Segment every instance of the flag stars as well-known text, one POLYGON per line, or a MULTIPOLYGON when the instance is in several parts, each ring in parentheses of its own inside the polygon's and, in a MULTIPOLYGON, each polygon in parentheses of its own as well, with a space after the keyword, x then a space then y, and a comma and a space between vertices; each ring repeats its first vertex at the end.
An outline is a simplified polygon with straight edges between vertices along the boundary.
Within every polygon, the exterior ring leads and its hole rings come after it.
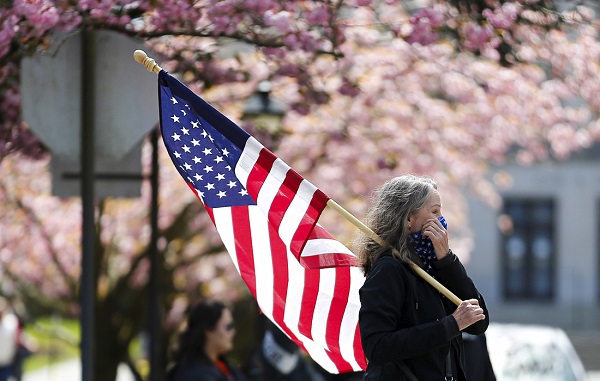
POLYGON ((213 154, 212 153, 212 149, 206 148, 202 151, 205 155, 205 156, 213 154))
POLYGON ((172 104, 178 104, 178 102, 175 97, 171 97, 172 104))
POLYGON ((203 138, 207 138, 208 137, 208 133, 203 129, 202 133, 201 134, 203 138))
POLYGON ((191 150, 189 146, 185 145, 181 148, 187 153, 190 153, 190 149, 191 150))
POLYGON ((192 121, 191 124, 192 124, 192 128, 199 128, 199 121, 192 121))
POLYGON ((173 154, 176 158, 180 159, 181 158, 181 154, 179 152, 175 151, 174 150, 173 154))
POLYGON ((181 129, 182 133, 185 135, 189 135, 189 129, 186 129, 185 127, 181 129))
POLYGON ((184 166, 187 171, 191 171, 192 170, 192 166, 188 163, 184 163, 184 166))
POLYGON ((194 139, 191 140, 191 142, 194 146, 198 146, 200 145, 200 141, 194 138, 194 139))
POLYGON ((225 179, 225 175, 220 173, 215 177, 218 181, 220 181, 225 179))
POLYGON ((230 153, 229 152, 226 147, 222 150, 223 156, 228 157, 230 153))
POLYGON ((208 190, 214 190, 215 188, 214 184, 210 183, 207 183, 205 187, 208 190))
POLYGON ((198 164, 202 162, 202 159, 196 156, 194 156, 193 160, 195 164, 198 164))
POLYGON ((238 194, 240 194, 242 196, 247 196, 248 194, 247 190, 245 189, 243 189, 239 191, 238 194))
POLYGON ((224 161, 222 160, 224 160, 222 156, 217 156, 214 161, 217 163, 220 163, 224 161))
POLYGON ((203 180, 203 176, 198 174, 197 172, 194 176, 194 179, 197 181, 201 181, 203 180))
POLYGON ((229 181, 229 183, 227 185, 230 189, 233 188, 237 186, 237 182, 231 181, 229 181))
POLYGON ((180 141, 181 136, 176 133, 175 133, 170 137, 172 137, 174 141, 180 141))
POLYGON ((182 112, 183 116, 186 116, 187 115, 186 111, 182 109, 183 110, 179 110, 182 112))
POLYGON ((209 165, 205 166, 204 170, 207 174, 208 173, 213 171, 213 167, 211 166, 207 166, 209 165))
POLYGON ((226 192, 224 191, 219 191, 217 195, 220 198, 226 197, 226 192))
POLYGON ((170 118, 172 119, 174 123, 179 123, 179 117, 175 115, 174 115, 170 118))

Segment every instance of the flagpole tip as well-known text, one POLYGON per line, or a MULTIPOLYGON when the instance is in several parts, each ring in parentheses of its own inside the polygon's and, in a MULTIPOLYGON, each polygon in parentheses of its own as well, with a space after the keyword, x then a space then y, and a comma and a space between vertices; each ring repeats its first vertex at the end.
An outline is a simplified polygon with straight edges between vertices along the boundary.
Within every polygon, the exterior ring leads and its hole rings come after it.
POLYGON ((148 56, 143 50, 134 50, 133 56, 136 62, 137 62, 145 66, 148 71, 158 74, 162 69, 158 64, 156 64, 155 60, 149 57, 148 56))

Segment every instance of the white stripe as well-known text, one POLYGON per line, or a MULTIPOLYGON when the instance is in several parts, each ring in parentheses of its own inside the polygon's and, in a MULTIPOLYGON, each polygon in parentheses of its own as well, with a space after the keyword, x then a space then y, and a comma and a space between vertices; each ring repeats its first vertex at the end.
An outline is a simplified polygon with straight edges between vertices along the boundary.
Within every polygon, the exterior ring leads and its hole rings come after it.
POLYGON ((257 205, 265 216, 265 218, 268 218, 270 208, 274 198, 278 193, 280 184, 274 177, 268 176, 267 177, 262 185, 257 198, 257 205))
POLYGON ((301 303, 305 285, 304 273, 304 269, 289 251, 287 252, 288 272, 288 282, 287 297, 285 305, 284 318, 285 323, 295 335, 299 337, 301 335, 298 326, 300 318, 300 313, 302 308, 301 303))
POLYGON ((327 371, 330 373, 339 373, 339 371, 324 349, 324 347, 317 343, 307 339, 305 337, 302 341, 305 347, 311 358, 327 371))
POLYGON ((254 263, 256 279, 256 299, 263 313, 272 318, 273 312, 274 271, 268 230, 267 221, 261 211, 256 207, 249 207, 249 216, 252 228, 252 242, 254 254, 254 263))
POLYGON ((312 330, 311 334, 319 344, 328 349, 327 343, 325 337, 327 330, 327 323, 328 317, 331 307, 331 302, 333 298, 335 289, 335 281, 336 277, 335 268, 320 269, 320 277, 319 290, 317 296, 315 308, 313 317, 312 330))
POLYGON ((310 202, 316 189, 308 181, 301 181, 299 188, 285 213, 279 228, 279 234, 286 245, 290 247, 292 239, 302 219, 306 214, 310 202))
POLYGON ((214 218, 216 228, 237 270, 239 274, 240 272, 235 245, 235 235, 233 229, 231 210, 230 208, 216 208, 212 210, 214 218))
POLYGON ((236 176, 240 181, 242 185, 246 188, 249 175, 255 164, 258 159, 260 151, 264 148, 257 140, 252 137, 250 137, 247 141, 239 160, 236 166, 235 171, 236 176))
POLYGON ((315 256, 323 254, 336 253, 342 253, 350 255, 355 257, 357 256, 344 245, 335 239, 319 238, 317 239, 311 239, 307 241, 305 246, 301 254, 302 257, 306 257, 315 256))
MULTIPOLYGON (((264 215, 268 217, 270 209, 274 199, 277 195, 285 177, 285 173, 280 172, 285 169, 286 173, 289 168, 281 160, 277 159, 274 163, 272 168, 262 185, 257 198, 257 205, 262 211, 264 215)), ((286 246, 289 244, 284 241, 286 246)))
POLYGON ((350 267, 350 274, 351 280, 348 298, 348 302, 345 309, 341 324, 339 341, 341 354, 344 359, 349 362, 353 369, 359 370, 361 369, 355 357, 354 348, 354 336, 356 328, 358 324, 358 318, 360 307, 359 289, 363 285, 365 278, 362 270, 356 267, 350 267))

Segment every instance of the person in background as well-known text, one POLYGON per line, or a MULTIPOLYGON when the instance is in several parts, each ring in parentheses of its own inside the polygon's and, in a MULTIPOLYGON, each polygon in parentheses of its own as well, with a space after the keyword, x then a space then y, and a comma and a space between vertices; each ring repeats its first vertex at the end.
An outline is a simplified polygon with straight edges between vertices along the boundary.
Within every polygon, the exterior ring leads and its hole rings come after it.
POLYGON ((436 184, 432 179, 409 175, 394 178, 385 183, 379 191, 367 216, 367 225, 387 244, 383 246, 370 237, 363 237, 358 253, 366 279, 360 290, 360 302, 359 322, 363 349, 369 362, 363 380, 466 380, 462 331, 478 334, 485 332, 489 323, 489 316, 483 299, 458 258, 450 249, 446 222, 442 215, 442 200, 436 184), (415 272, 409 264, 409 260, 421 267, 462 300, 458 307, 434 288, 415 272))
POLYGON ((233 349, 233 338, 235 334, 235 328, 231 312, 224 304, 218 301, 203 301, 192 308, 188 314, 187 325, 179 338, 179 346, 174 356, 175 364, 168 372, 168 381, 247 381, 243 373, 226 359, 225 355, 233 349))
POLYGON ((312 362, 305 357, 299 346, 295 343, 264 315, 260 317, 264 323, 266 329, 262 340, 253 359, 252 367, 249 373, 251 381, 325 381, 325 379, 319 372, 317 366, 314 366, 312 362))
POLYGON ((477 335, 473 335, 463 332, 462 336, 464 344, 465 354, 465 359, 467 379, 474 381, 496 381, 496 378, 490 358, 485 334, 477 335))

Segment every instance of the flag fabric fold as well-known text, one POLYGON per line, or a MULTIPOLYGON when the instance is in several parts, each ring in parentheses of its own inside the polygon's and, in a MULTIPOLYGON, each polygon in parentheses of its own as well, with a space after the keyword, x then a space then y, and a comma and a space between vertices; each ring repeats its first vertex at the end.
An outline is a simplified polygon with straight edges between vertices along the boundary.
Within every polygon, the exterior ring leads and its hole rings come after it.
POLYGON ((165 71, 160 71, 159 79, 160 125, 164 143, 173 162, 182 177, 204 205, 238 271, 264 314, 269 318, 320 365, 332 374, 364 370, 366 366, 358 329, 358 311, 360 307, 358 291, 364 280, 355 255, 317 223, 329 197, 301 176, 262 145, 258 141, 165 71))

